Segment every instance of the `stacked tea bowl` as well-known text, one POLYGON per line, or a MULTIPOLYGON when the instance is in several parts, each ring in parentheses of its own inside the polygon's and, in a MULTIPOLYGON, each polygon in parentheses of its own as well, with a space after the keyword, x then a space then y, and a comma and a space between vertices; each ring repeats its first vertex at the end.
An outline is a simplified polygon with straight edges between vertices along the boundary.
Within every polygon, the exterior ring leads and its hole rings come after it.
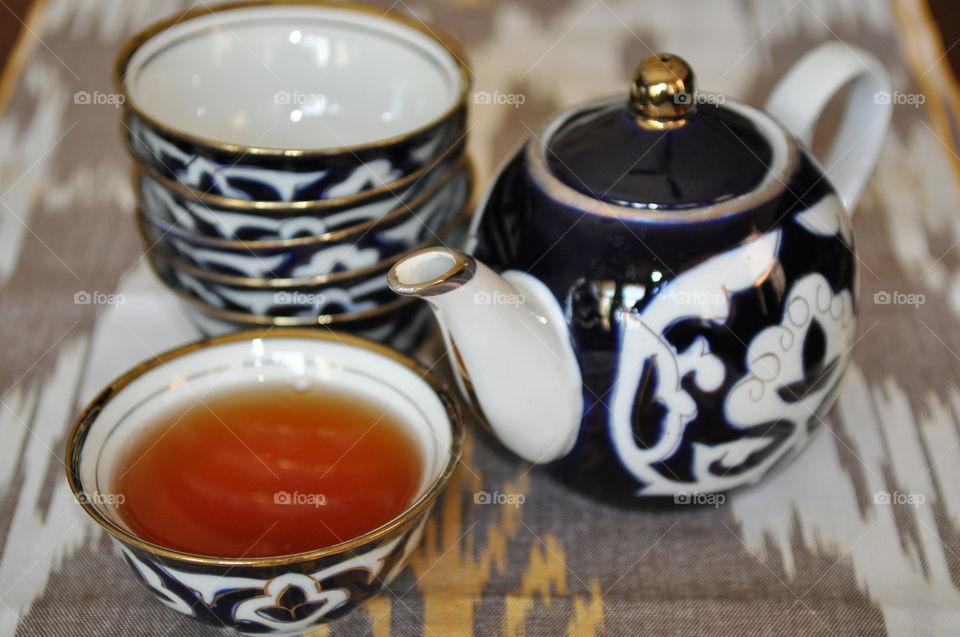
POLYGON ((114 78, 125 99, 120 132, 134 163, 138 226, 157 277, 183 300, 202 329, 216 334, 245 326, 292 326, 325 325, 354 332, 406 349, 414 345, 425 321, 422 309, 388 290, 385 274, 394 261, 413 250, 440 244, 457 246, 463 241, 474 188, 474 172, 464 149, 469 73, 456 46, 417 20, 364 5, 295 1, 205 7, 154 25, 133 38, 118 56, 114 78))

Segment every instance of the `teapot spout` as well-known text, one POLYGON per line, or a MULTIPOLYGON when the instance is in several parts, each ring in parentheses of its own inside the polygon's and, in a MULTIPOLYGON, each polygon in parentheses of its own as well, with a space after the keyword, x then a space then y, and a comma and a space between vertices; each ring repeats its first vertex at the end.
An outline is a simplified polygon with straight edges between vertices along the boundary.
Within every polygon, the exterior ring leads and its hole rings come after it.
POLYGON ((442 247, 431 247, 411 254, 398 261, 388 273, 388 282, 394 293, 426 299, 439 322, 451 362, 463 393, 502 442, 516 454, 533 463, 547 463, 567 454, 576 441, 583 410, 582 383, 580 369, 573 351, 562 310, 550 290, 535 277, 521 271, 508 271, 501 276, 468 254, 442 247))

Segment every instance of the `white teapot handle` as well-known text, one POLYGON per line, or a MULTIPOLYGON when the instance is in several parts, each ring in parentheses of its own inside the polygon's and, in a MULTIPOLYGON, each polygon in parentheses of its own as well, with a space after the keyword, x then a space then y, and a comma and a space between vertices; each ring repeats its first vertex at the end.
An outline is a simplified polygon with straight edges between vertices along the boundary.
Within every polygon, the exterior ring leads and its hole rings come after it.
POLYGON ((825 175, 838 191, 846 209, 852 213, 879 154, 889 123, 892 110, 889 75, 878 60, 863 50, 838 42, 829 42, 816 47, 798 60, 771 92, 766 105, 767 111, 782 122, 807 148, 811 146, 816 125, 831 98, 847 84, 851 85, 849 97, 838 128, 826 157, 822 161, 825 175))

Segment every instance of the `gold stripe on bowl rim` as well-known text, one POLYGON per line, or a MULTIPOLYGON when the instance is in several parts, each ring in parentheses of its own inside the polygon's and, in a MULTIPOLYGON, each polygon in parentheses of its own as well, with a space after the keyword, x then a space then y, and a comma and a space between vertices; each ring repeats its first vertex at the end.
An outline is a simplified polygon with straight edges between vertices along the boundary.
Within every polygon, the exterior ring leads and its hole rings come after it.
POLYGON ((115 61, 112 75, 115 88, 129 111, 144 122, 171 137, 226 153, 289 158, 328 156, 384 147, 400 143, 436 127, 466 107, 472 84, 472 73, 458 44, 440 30, 414 17, 378 7, 348 0, 257 0, 252 2, 231 2, 214 6, 203 6, 157 21, 136 34, 123 45, 115 61), (196 18, 229 11, 262 6, 310 6, 340 9, 373 15, 377 20, 386 19, 412 28, 441 45, 452 57, 460 74, 461 92, 448 110, 427 124, 397 136, 359 145, 316 149, 288 149, 255 147, 206 139, 169 126, 151 117, 138 108, 127 91, 124 81, 131 58, 140 47, 160 33, 183 22, 196 18))

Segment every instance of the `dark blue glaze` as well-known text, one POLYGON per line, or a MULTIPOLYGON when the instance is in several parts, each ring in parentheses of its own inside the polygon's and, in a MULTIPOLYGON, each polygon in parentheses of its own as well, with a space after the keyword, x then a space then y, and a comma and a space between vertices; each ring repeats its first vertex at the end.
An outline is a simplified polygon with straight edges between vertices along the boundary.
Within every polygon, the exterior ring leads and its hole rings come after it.
MULTIPOLYGON (((613 307, 641 312, 663 287, 683 272, 758 235, 778 228, 781 232, 778 264, 760 285, 734 295, 731 315, 723 326, 693 317, 673 323, 663 336, 681 352, 699 335, 707 338, 711 351, 721 359, 726 371, 723 384, 713 392, 701 391, 688 375, 681 383, 698 405, 698 416, 687 424, 680 448, 656 469, 682 487, 695 481, 692 464, 692 444, 714 445, 752 436, 764 436, 771 443, 738 467, 711 466, 716 475, 732 475, 758 465, 794 430, 789 421, 765 423, 746 431, 731 426, 724 417, 723 404, 729 389, 747 373, 745 357, 749 342, 765 328, 780 323, 788 291, 799 278, 816 271, 824 276, 835 294, 845 289, 855 294, 856 263, 852 245, 840 233, 828 236, 813 234, 796 222, 796 216, 834 192, 807 155, 801 151, 796 169, 781 194, 756 207, 706 221, 685 224, 683 212, 678 212, 676 222, 604 217, 565 206, 551 199, 526 173, 523 150, 505 168, 489 198, 478 231, 477 257, 497 270, 518 269, 534 275, 549 287, 568 318, 570 335, 582 371, 584 411, 578 441, 570 454, 547 466, 561 480, 597 498, 618 503, 633 501, 644 486, 622 465, 610 441, 608 408, 620 354, 620 313, 605 307, 597 290, 613 289, 613 307), (633 299, 640 286, 646 291, 634 305, 625 300, 625 290, 631 289, 633 299)), ((804 343, 805 386, 784 388, 785 395, 801 396, 837 366, 837 360, 823 360, 823 337, 814 321, 804 343)), ((640 447, 659 436, 665 410, 640 384, 632 418, 635 439, 640 447)), ((814 428, 818 418, 812 415, 804 426, 814 428)))
POLYGON ((356 194, 381 185, 370 181, 356 185, 352 192, 331 194, 331 189, 348 181, 358 169, 366 165, 381 164, 388 167, 394 181, 414 173, 428 165, 453 146, 461 145, 465 138, 466 106, 462 106, 437 124, 406 138, 378 145, 314 155, 281 155, 253 154, 200 144, 176 137, 151 126, 128 111, 124 114, 124 133, 131 150, 137 159, 166 177, 200 193, 256 201, 311 201, 356 194), (298 184, 291 196, 284 194, 276 183, 271 182, 269 171, 297 174, 318 173, 315 177, 298 184), (242 195, 224 192, 214 178, 214 173, 242 195), (198 166, 204 166, 195 181, 187 178, 188 173, 195 172, 198 166), (424 149, 432 149, 431 153, 424 154, 424 149))
POLYGON ((264 247, 256 243, 226 245, 204 234, 211 227, 206 223, 195 231, 186 229, 164 220, 171 217, 169 211, 151 211, 147 214, 141 213, 140 225, 149 245, 158 245, 165 251, 206 271, 233 276, 264 278, 301 278, 306 276, 301 269, 324 252, 333 249, 337 255, 332 269, 315 275, 331 274, 357 268, 357 253, 373 250, 372 256, 368 255, 363 263, 373 264, 389 259, 441 233, 459 215, 470 198, 472 187, 472 174, 466 169, 461 169, 435 195, 416 208, 404 210, 389 220, 378 220, 363 232, 350 232, 339 238, 323 241, 306 240, 299 244, 264 247), (248 269, 232 265, 217 255, 237 257, 247 263, 248 269), (414 224, 414 233, 395 235, 390 233, 405 224, 414 224), (350 246, 346 254, 338 252, 344 246, 350 246), (277 265, 267 266, 274 259, 278 260, 277 265))
MULTIPOLYGON (((333 575, 312 582, 308 591, 297 585, 289 585, 266 606, 256 612, 263 622, 251 621, 238 613, 238 606, 244 602, 258 598, 271 598, 266 588, 271 579, 297 570, 307 575, 336 567, 354 555, 371 551, 385 544, 386 540, 375 540, 358 547, 353 551, 293 564, 281 564, 273 568, 236 566, 222 567, 191 563, 154 554, 131 544, 124 544, 141 566, 137 565, 127 554, 123 557, 141 582, 166 604, 178 599, 179 604, 190 609, 189 615, 195 619, 218 628, 226 627, 248 634, 272 634, 298 628, 296 623, 309 618, 326 606, 330 606, 317 623, 332 620, 347 613, 363 601, 378 593, 384 586, 384 581, 362 566, 335 571, 333 575), (210 602, 175 578, 167 569, 183 572, 223 576, 223 587, 210 602), (308 596, 339 589, 348 597, 338 605, 329 600, 309 601, 308 596), (232 582, 242 581, 261 580, 264 586, 231 587, 232 582), (153 575, 149 581, 140 573, 140 568, 148 569, 153 575)), ((384 557, 379 576, 389 574, 403 558, 403 552, 414 529, 410 525, 400 533, 404 538, 384 557)))
POLYGON ((732 110, 709 104, 701 105, 686 125, 670 130, 651 130, 640 127, 621 103, 581 111, 550 139, 547 155, 551 172, 569 186, 591 197, 620 205, 674 209, 695 207, 726 200, 754 189, 766 174, 771 157, 770 146, 754 123, 732 110))
MULTIPOLYGON (((262 222, 266 219, 280 221, 306 219, 320 219, 324 221, 326 232, 333 232, 347 228, 360 222, 352 218, 336 223, 333 219, 345 212, 350 212, 358 208, 383 204, 390 205, 387 211, 414 206, 422 207, 422 198, 432 195, 449 180, 451 172, 464 163, 464 155, 460 152, 452 152, 441 160, 436 167, 404 189, 388 189, 366 198, 361 202, 351 201, 345 204, 312 210, 287 210, 282 212, 228 208, 206 203, 194 196, 185 196, 179 192, 167 189, 167 194, 179 208, 179 212, 189 216, 195 227, 196 235, 246 241, 276 240, 312 236, 306 229, 289 236, 282 236, 276 231, 263 227, 262 222), (225 232, 222 226, 207 221, 212 214, 243 215, 249 217, 251 223, 238 225, 234 233, 225 232)), ((166 188, 158 182, 148 184, 149 176, 141 174, 139 187, 141 192, 148 188, 166 188)), ((155 214, 160 218, 169 220, 177 217, 169 210, 155 210, 155 214)))

